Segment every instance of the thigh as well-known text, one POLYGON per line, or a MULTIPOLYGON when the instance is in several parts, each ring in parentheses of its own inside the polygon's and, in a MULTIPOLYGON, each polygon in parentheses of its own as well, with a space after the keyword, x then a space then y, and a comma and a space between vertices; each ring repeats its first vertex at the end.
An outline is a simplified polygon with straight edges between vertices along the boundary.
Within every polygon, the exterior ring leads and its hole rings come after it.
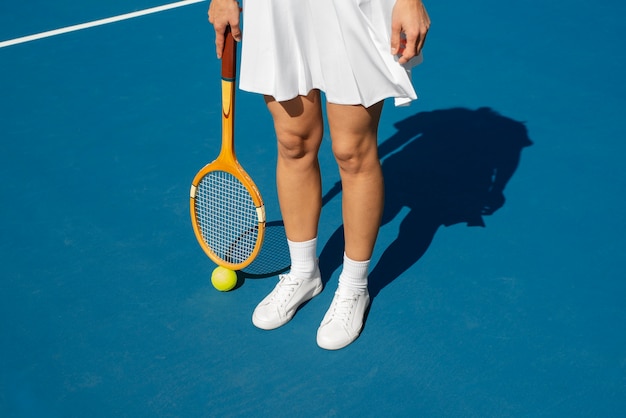
POLYGON ((327 115, 334 150, 336 154, 349 154, 375 151, 377 148, 377 135, 378 127, 383 105, 382 101, 367 108, 360 105, 342 105, 330 103, 327 104, 327 115))
POLYGON ((270 96, 265 96, 265 100, 273 120, 279 143, 292 142, 302 140, 315 140, 320 141, 323 133, 323 125, 322 112, 320 100, 320 92, 317 90, 313 90, 306 96, 299 96, 293 99, 279 102, 270 96))

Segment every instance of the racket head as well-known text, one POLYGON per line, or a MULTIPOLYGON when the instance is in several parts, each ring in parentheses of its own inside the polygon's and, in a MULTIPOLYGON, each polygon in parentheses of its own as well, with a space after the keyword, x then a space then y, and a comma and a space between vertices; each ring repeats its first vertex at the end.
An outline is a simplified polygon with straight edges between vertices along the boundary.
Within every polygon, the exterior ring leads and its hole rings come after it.
POLYGON ((252 180, 237 162, 224 162, 219 158, 199 171, 192 182, 190 193, 190 209, 194 233, 201 247, 210 259, 219 265, 234 270, 240 270, 249 265, 259 253, 263 242, 266 221, 264 205, 260 193, 252 180))

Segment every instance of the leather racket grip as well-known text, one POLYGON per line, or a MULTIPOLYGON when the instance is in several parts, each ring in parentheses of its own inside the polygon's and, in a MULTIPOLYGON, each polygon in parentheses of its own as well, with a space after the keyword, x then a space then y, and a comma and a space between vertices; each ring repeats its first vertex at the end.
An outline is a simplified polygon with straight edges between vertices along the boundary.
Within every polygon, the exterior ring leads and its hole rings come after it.
POLYGON ((228 80, 235 80, 236 76, 236 43, 233 37, 231 32, 230 27, 228 27, 225 34, 225 39, 224 50, 222 56, 222 68, 221 75, 223 79, 228 80))

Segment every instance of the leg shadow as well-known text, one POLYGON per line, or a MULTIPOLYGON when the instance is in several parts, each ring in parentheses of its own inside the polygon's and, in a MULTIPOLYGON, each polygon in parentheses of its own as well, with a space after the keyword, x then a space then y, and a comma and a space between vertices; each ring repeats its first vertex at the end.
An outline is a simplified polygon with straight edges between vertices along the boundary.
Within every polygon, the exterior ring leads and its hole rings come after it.
MULTIPOLYGON (((531 145, 525 124, 503 116, 488 107, 476 109, 456 108, 418 113, 395 124, 397 132, 379 145, 379 152, 385 178, 385 211, 382 222, 383 226, 395 218, 404 207, 409 209, 408 215, 402 220, 398 235, 384 252, 370 275, 370 293, 373 298, 386 286, 406 271, 422 257, 428 249, 439 227, 462 223, 472 226, 485 227, 483 216, 492 214, 505 204, 504 189, 518 167, 522 149, 531 145)), ((320 253, 320 268, 331 273, 342 264, 343 248, 343 228, 338 228, 320 253)), ((340 187, 335 187, 324 199, 325 203, 340 191, 340 187)))

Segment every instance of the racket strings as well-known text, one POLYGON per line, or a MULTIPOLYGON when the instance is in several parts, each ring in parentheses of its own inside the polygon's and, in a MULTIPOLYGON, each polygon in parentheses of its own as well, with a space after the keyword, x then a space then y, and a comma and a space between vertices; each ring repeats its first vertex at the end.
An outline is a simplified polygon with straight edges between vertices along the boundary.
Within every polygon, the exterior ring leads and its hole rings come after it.
POLYGON ((258 238, 259 228, 259 222, 256 207, 246 187, 232 174, 222 171, 214 171, 209 173, 199 182, 196 192, 195 203, 196 219, 205 243, 218 257, 227 262, 237 264, 245 262, 253 253, 258 238))

